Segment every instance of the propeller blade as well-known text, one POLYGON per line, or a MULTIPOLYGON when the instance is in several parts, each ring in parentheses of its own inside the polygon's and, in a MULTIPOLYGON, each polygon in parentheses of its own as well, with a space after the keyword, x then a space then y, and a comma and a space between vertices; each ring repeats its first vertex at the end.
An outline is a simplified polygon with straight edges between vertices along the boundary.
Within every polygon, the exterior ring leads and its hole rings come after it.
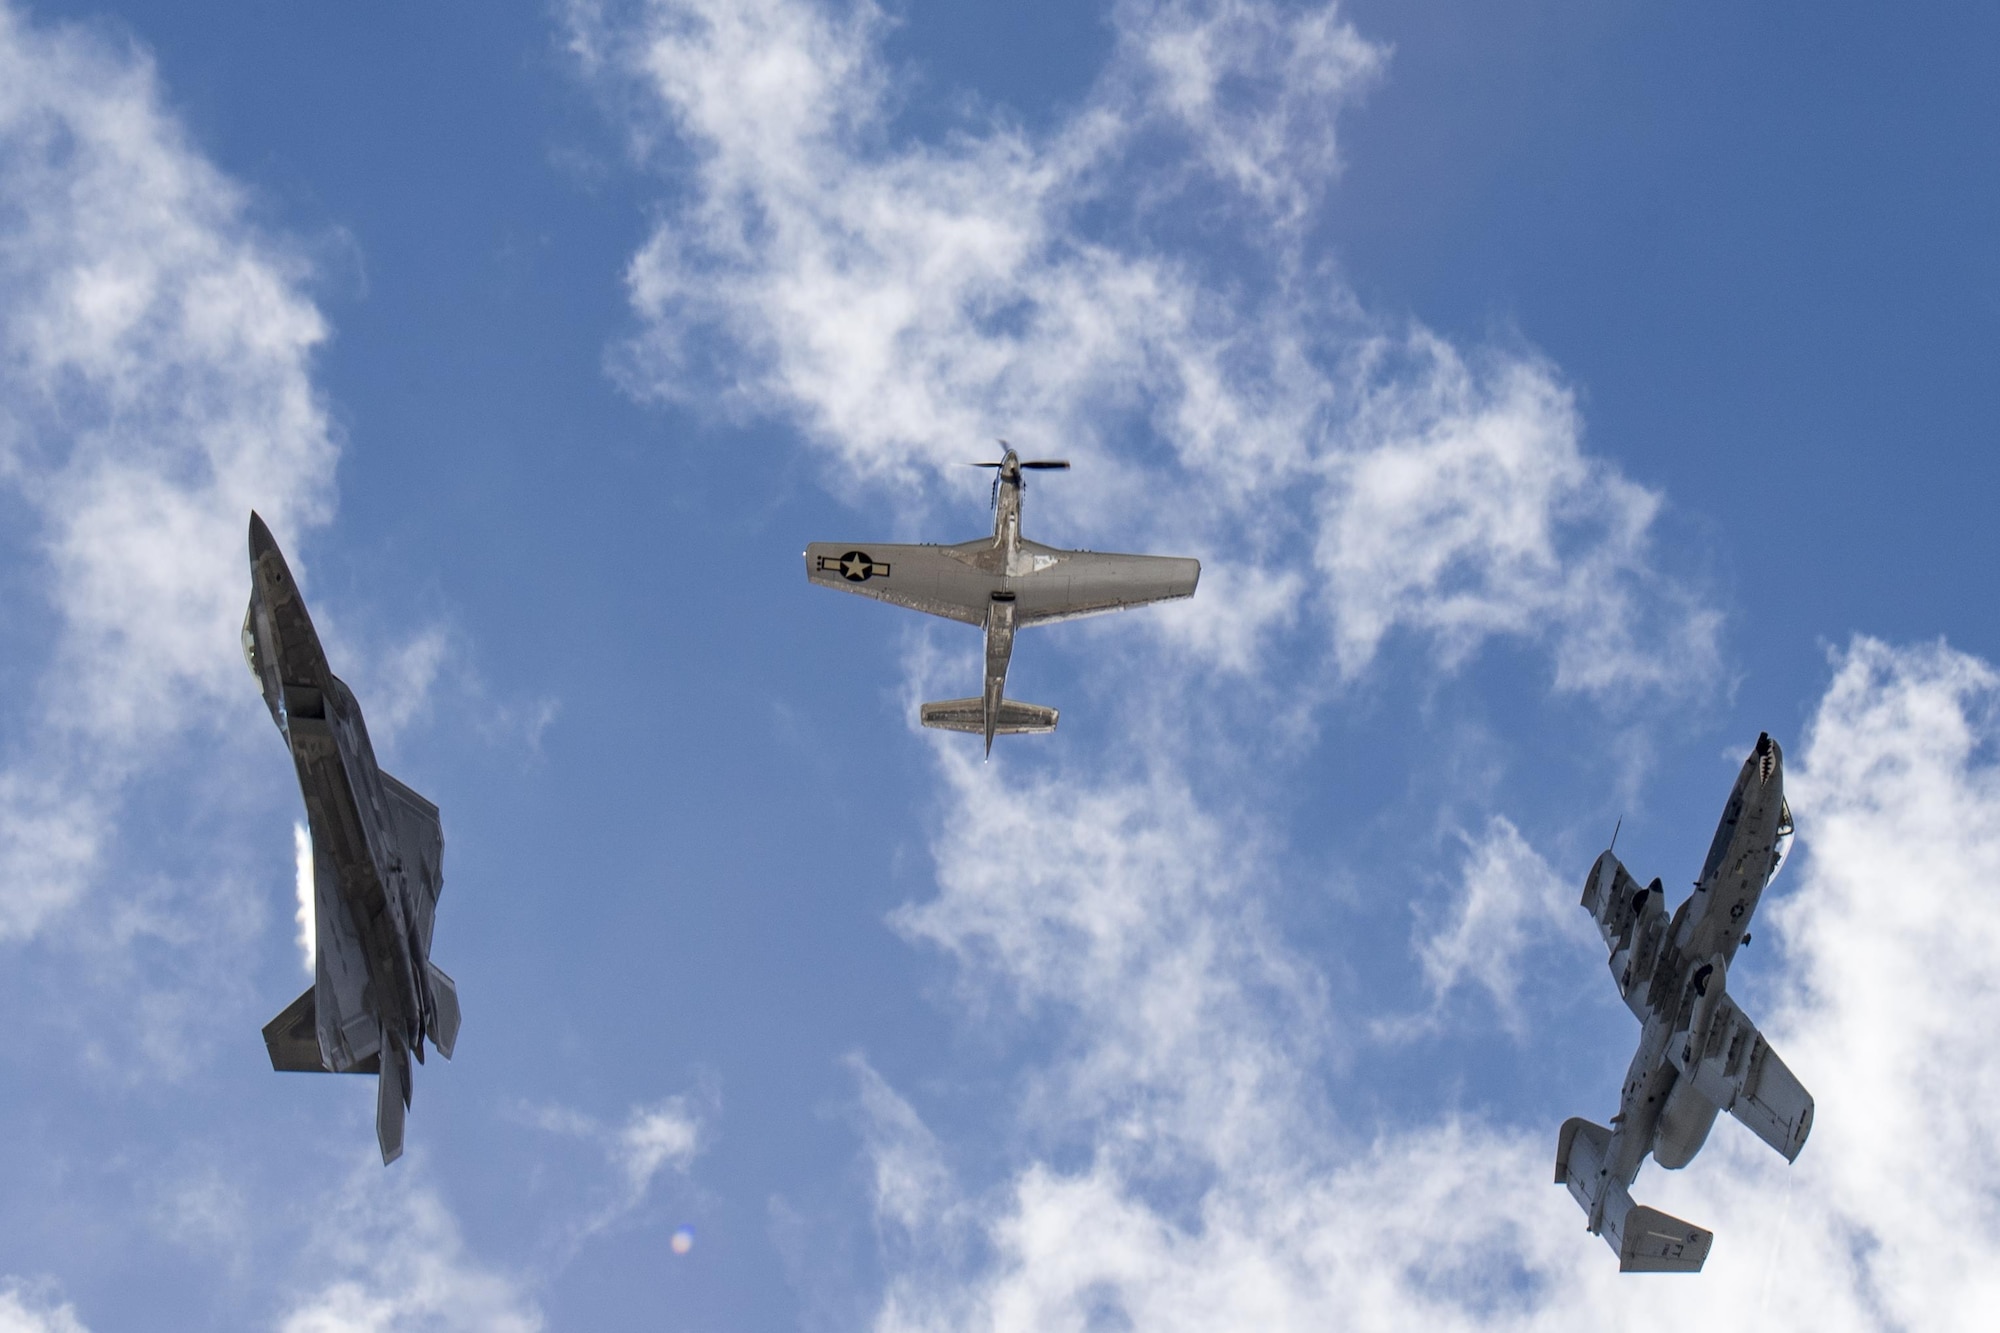
POLYGON ((970 462, 962 465, 978 468, 986 468, 999 469, 1005 465, 1001 462, 970 462))
POLYGON ((1019 466, 1024 469, 1067 470, 1072 466, 1068 460, 1033 460, 1020 462, 1019 466))

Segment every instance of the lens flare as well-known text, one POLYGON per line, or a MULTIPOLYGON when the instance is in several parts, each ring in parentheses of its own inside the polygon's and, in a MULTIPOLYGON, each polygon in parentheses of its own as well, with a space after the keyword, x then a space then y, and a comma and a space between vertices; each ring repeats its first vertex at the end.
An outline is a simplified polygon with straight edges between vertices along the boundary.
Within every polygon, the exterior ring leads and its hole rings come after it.
POLYGON ((673 1234, 669 1245, 675 1255, 687 1255, 693 1247, 695 1238, 693 1228, 689 1226, 681 1226, 673 1234))

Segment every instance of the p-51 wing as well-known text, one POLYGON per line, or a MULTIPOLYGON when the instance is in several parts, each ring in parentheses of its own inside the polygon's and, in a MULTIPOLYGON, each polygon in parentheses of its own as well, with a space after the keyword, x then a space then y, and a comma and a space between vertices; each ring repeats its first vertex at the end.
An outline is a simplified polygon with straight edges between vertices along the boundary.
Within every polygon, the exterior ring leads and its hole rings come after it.
POLYGON ((1193 595, 1199 576, 1199 562, 1195 559, 1064 550, 1022 540, 1011 571, 1002 551, 988 538, 955 545, 812 543, 804 554, 811 582, 975 625, 985 625, 996 592, 1014 593, 1016 625, 1047 623, 1193 595))

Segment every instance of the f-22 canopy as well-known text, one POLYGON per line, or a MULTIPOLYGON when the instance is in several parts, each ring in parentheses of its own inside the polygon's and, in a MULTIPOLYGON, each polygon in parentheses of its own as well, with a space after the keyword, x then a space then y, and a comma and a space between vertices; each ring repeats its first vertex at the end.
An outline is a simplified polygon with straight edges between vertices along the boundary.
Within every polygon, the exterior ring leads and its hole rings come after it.
POLYGON ((1022 474, 1024 470, 1069 468, 1065 460, 1021 460, 1010 447, 1000 462, 974 465, 996 468, 993 535, 954 545, 817 542, 805 551, 806 572, 811 582, 985 628, 986 637, 985 687, 981 696, 923 704, 919 720, 928 727, 983 734, 988 755, 996 734, 1046 733, 1056 729, 1058 710, 1003 697, 1016 629, 1193 596, 1201 571, 1197 559, 1057 549, 1021 536, 1022 474))

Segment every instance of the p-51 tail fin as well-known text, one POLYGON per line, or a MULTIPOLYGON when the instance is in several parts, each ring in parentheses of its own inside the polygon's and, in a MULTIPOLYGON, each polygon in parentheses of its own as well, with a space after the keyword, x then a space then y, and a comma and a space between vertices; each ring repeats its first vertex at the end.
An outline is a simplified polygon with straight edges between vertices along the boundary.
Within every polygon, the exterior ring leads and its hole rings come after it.
MULTIPOLYGON (((986 730, 984 702, 980 697, 924 703, 920 711, 920 723, 926 727, 983 735, 986 730)), ((1046 734, 1056 730, 1059 714, 1055 708, 1003 699, 998 706, 993 733, 997 735, 1010 734, 1046 734)))
POLYGON ((1654 1209, 1634 1203, 1623 1181, 1610 1175, 1606 1168, 1612 1135, 1610 1130, 1578 1117, 1566 1121, 1560 1132, 1555 1182, 1566 1186, 1589 1217, 1601 1219, 1594 1228, 1619 1257, 1621 1272, 1699 1272, 1713 1241, 1712 1233, 1654 1209))

